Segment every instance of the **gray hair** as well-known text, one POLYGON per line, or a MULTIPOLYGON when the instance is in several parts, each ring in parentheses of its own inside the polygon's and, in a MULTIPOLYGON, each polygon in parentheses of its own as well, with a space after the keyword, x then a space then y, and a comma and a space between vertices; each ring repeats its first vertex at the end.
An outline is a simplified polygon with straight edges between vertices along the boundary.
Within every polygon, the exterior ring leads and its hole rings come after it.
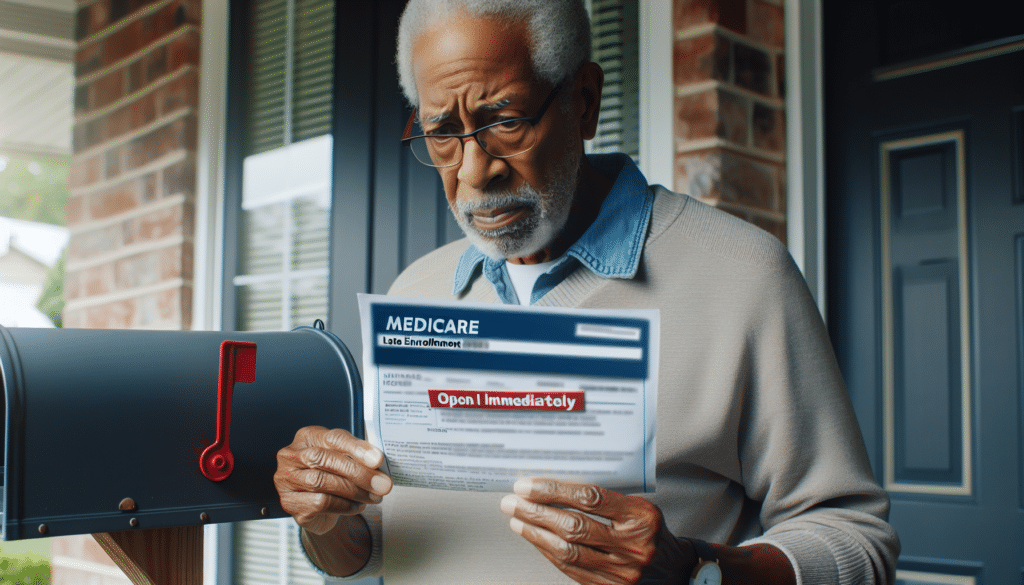
POLYGON ((568 78, 591 59, 591 42, 590 21, 582 0, 409 0, 399 25, 396 59, 402 89, 411 106, 418 106, 418 95, 412 67, 412 48, 416 38, 432 24, 445 17, 462 10, 474 16, 488 16, 516 22, 526 22, 530 41, 530 53, 534 72, 540 79, 555 85, 568 78))

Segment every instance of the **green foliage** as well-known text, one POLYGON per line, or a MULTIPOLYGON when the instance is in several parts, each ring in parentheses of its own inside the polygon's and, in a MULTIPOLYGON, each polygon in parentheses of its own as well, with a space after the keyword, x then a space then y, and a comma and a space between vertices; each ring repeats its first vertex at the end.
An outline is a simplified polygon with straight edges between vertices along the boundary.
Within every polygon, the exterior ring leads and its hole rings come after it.
POLYGON ((69 170, 70 165, 67 159, 61 158, 26 155, 0 151, 0 216, 59 225, 67 225, 66 211, 68 196, 69 170))
POLYGON ((54 324, 58 328, 62 327, 62 315, 65 303, 63 292, 66 250, 60 257, 57 262, 48 272, 41 296, 36 305, 40 312, 44 313, 54 324))
POLYGON ((32 555, 10 556, 0 556, 0 583, 7 585, 49 585, 51 578, 50 562, 47 558, 32 555))

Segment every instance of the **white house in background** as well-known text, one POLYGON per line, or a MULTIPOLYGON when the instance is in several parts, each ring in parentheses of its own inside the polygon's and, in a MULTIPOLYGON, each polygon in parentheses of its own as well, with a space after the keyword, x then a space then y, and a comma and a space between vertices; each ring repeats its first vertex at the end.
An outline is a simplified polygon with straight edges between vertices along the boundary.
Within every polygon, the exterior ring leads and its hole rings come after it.
POLYGON ((48 272, 57 262, 69 239, 69 229, 59 226, 0 217, 0 325, 7 327, 54 327, 50 319, 35 307, 43 290, 48 272))

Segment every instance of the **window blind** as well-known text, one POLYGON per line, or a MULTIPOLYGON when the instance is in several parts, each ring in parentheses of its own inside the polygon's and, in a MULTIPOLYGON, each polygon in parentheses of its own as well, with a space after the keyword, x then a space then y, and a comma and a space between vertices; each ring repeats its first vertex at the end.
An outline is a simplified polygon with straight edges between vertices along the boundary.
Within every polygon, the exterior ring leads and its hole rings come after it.
MULTIPOLYGON (((250 35, 248 110, 245 132, 238 261, 235 275, 237 330, 286 330, 327 317, 332 158, 331 124, 334 65, 334 2, 329 0, 255 0, 251 5, 251 22, 243 23, 250 35)), ((290 518, 239 523, 234 526, 234 585, 322 585, 325 580, 308 565, 298 543, 295 524, 290 518)))
POLYGON ((638 162, 639 152, 639 16, 638 0, 592 0, 591 4, 593 47, 593 59, 603 68, 605 76, 599 121, 595 137, 588 146, 588 152, 624 152, 638 162))

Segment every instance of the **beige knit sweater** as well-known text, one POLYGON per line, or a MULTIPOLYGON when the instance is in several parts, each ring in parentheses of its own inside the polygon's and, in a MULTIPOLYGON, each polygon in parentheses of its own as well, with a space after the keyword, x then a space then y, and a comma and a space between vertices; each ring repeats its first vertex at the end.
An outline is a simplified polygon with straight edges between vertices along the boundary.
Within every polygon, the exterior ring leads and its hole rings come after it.
MULTIPOLYGON (((733 545, 761 541, 778 546, 792 561, 802 584, 890 582, 900 543, 887 522, 888 497, 873 479, 857 424, 820 315, 786 249, 773 237, 721 211, 655 186, 655 202, 639 273, 633 280, 606 279, 581 267, 539 301, 539 305, 593 308, 660 308, 661 326, 657 440, 657 492, 650 498, 660 506, 673 533, 733 545)), ((449 492, 399 487, 382 503, 384 584, 572 583, 525 541, 513 533, 498 506, 502 494, 449 492)), ((389 295, 450 299, 455 265, 469 243, 462 239, 425 256, 400 275, 389 295)), ((479 275, 459 299, 500 303, 490 283, 479 275)), ((379 563, 379 543, 370 565, 379 563)))

